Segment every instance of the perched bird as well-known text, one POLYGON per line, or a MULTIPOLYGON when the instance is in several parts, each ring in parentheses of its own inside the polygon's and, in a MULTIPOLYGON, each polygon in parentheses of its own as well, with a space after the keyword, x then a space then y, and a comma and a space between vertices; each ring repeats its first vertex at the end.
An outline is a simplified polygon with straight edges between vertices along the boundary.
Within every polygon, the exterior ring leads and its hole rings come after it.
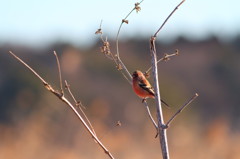
MULTIPOLYGON (((132 84, 134 92, 141 98, 143 99, 142 102, 143 102, 148 98, 155 98, 155 93, 151 85, 142 72, 138 70, 137 70, 133 72, 132 77, 132 84)), ((165 102, 162 100, 160 101, 165 104, 165 105, 169 107, 169 105, 165 102)))

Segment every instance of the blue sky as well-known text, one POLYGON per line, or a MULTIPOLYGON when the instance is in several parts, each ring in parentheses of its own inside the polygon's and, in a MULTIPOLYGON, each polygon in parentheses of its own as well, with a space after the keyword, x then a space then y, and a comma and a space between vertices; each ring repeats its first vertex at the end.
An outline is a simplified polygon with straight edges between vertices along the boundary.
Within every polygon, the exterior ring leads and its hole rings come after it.
MULTIPOLYGON (((97 37, 93 34, 99 26, 101 20, 103 20, 102 28, 106 36, 114 38, 122 18, 132 9, 136 0, 87 0, 85 1, 75 0, 7 0, 0 2, 0 15, 1 19, 0 30, 0 44, 9 43, 17 43, 29 45, 42 46, 57 41, 69 42, 78 45, 85 45, 93 43, 97 37)), ((219 37, 228 39, 240 34, 240 12, 239 8, 240 4, 239 0, 220 1, 218 0, 187 0, 172 17, 160 33, 160 38, 168 40, 183 34, 189 38, 194 39, 199 39, 204 38, 215 33, 219 37)), ((121 37, 149 38, 158 28, 171 11, 181 1, 177 0, 145 0, 141 5, 142 10, 138 13, 134 13, 130 16, 128 25, 124 25, 121 33, 121 37)))

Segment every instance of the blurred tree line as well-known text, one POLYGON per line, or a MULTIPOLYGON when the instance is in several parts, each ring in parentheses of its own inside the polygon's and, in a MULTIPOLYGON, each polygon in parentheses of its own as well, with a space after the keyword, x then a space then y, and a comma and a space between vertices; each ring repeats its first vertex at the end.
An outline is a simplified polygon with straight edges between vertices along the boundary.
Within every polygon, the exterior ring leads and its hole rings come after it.
MULTIPOLYGON (((77 131, 84 133, 84 130, 79 130, 79 124, 75 119, 71 111, 43 88, 41 83, 24 67, 7 53, 10 49, 31 66, 51 84, 55 88, 59 87, 58 80, 57 66, 53 52, 54 49, 59 55, 64 79, 68 80, 75 95, 83 104, 86 108, 86 112, 96 129, 103 136, 107 136, 119 133, 119 131, 128 131, 134 134, 140 135, 152 133, 154 137, 154 129, 148 119, 140 99, 136 97, 130 86, 116 69, 112 62, 105 57, 99 50, 100 42, 96 42, 96 44, 90 48, 84 49, 65 43, 56 43, 44 48, 32 48, 29 46, 9 45, 7 44, 0 46, 0 124, 0 133, 9 132, 9 136, 14 136, 14 131, 21 131, 24 124, 31 129, 36 124, 44 130, 48 129, 50 134, 41 133, 44 139, 64 129, 67 133, 71 134, 77 131), (120 130, 113 125, 119 120, 124 123, 126 129, 120 130)), ((163 108, 166 113, 166 118, 171 116, 172 113, 197 91, 200 95, 198 99, 179 116, 180 121, 176 122, 175 126, 183 121, 188 124, 196 120, 202 131, 213 123, 218 131, 218 123, 226 123, 228 129, 234 132, 240 130, 240 98, 238 97, 240 93, 240 65, 239 61, 240 57, 240 36, 231 41, 225 42, 218 40, 215 36, 201 41, 191 41, 181 37, 169 44, 158 42, 157 47, 159 57, 163 56, 163 53, 173 53, 175 49, 179 49, 180 55, 172 58, 167 62, 159 63, 160 78, 161 97, 173 107, 169 110, 163 108)), ((150 65, 149 40, 130 39, 120 42, 120 53, 123 61, 132 72, 137 69, 146 71, 150 65)), ((65 133, 58 133, 56 137, 47 141, 53 144, 68 145, 75 145, 75 138, 70 136, 65 133), (63 140, 58 141, 59 137, 63 140)), ((114 40, 111 43, 111 50, 115 51, 114 40)), ((207 137, 211 136, 212 130, 209 130, 207 137)), ((154 100, 149 100, 150 105, 154 100)), ((5 146, 0 144, 0 149, 5 146)), ((86 156, 93 155, 89 152, 86 156)), ((115 143, 121 143, 120 139, 115 143)), ((155 108, 151 108, 154 113, 155 108)), ((119 147, 115 147, 119 152, 119 147)))

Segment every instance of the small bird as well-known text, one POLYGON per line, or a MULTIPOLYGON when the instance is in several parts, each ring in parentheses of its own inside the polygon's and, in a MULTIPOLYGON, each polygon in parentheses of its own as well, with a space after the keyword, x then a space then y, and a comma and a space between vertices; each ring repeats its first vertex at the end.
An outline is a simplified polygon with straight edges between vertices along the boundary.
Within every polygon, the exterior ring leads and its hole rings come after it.
MULTIPOLYGON (((138 70, 137 70, 133 72, 132 77, 132 84, 134 92, 141 98, 143 99, 142 102, 143 102, 148 98, 155 98, 155 93, 151 85, 142 72, 138 70)), ((170 106, 165 102, 162 100, 160 101, 163 103, 168 107, 170 106)))

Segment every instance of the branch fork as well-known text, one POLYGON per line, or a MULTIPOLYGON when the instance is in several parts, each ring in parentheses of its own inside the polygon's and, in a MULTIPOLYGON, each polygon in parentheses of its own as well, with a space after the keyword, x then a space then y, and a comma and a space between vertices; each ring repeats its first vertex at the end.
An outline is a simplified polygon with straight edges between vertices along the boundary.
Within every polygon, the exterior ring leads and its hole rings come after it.
MULTIPOLYGON (((182 0, 173 10, 165 20, 163 23, 155 33, 150 39, 150 50, 152 58, 152 65, 145 73, 146 77, 149 76, 149 72, 152 68, 152 72, 154 79, 154 89, 156 94, 155 99, 156 103, 157 115, 157 125, 153 118, 150 111, 147 103, 145 99, 143 102, 145 106, 148 113, 148 115, 158 132, 156 136, 157 137, 159 133, 160 146, 161 145, 163 159, 169 159, 169 154, 167 138, 166 130, 170 127, 169 126, 172 122, 182 110, 192 102, 198 95, 197 93, 185 104, 181 107, 179 109, 167 122, 166 124, 164 123, 162 111, 161 101, 159 87, 158 72, 157 63, 161 61, 167 61, 173 56, 179 55, 179 51, 177 50, 172 54, 164 54, 164 55, 161 59, 157 60, 157 53, 155 45, 155 42, 158 34, 168 20, 173 14, 185 1, 186 0, 182 0)), ((112 55, 114 61, 118 68, 119 65, 121 67, 120 71, 130 84, 132 84, 131 80, 132 80, 131 74, 129 72, 127 68, 122 61, 120 57, 119 48, 119 36, 122 26, 124 23, 128 24, 129 22, 127 19, 131 13, 135 10, 138 12, 142 9, 138 6, 144 1, 142 0, 140 3, 136 3, 134 8, 127 15, 122 21, 118 30, 116 40, 116 53, 114 56, 112 55), (122 68, 126 72, 122 73, 122 68)), ((101 35, 101 39, 103 39, 102 34, 101 35)))
MULTIPOLYGON (((58 90, 56 90, 41 77, 36 71, 27 64, 20 58, 17 56, 11 51, 9 51, 9 55, 10 54, 21 63, 26 67, 42 82, 44 86, 48 91, 52 93, 56 96, 63 102, 69 106, 73 111, 75 115, 79 118, 80 121, 92 137, 94 140, 103 150, 108 156, 109 158, 114 159, 113 155, 110 152, 103 144, 96 135, 96 134, 90 122, 84 112, 80 109, 81 111, 84 116, 83 118, 75 108, 71 102, 64 96, 64 92, 62 88, 62 82, 61 71, 59 61, 56 53, 54 50, 54 54, 56 57, 56 61, 57 59, 59 73, 60 85, 60 91, 58 90), (85 117, 86 121, 84 119, 85 117)), ((68 87, 68 91, 71 92, 68 84, 66 83, 66 87, 68 87)), ((75 99, 74 96, 70 93, 73 99, 75 100, 75 99)), ((75 104, 77 104, 76 100, 75 102, 75 104)))

